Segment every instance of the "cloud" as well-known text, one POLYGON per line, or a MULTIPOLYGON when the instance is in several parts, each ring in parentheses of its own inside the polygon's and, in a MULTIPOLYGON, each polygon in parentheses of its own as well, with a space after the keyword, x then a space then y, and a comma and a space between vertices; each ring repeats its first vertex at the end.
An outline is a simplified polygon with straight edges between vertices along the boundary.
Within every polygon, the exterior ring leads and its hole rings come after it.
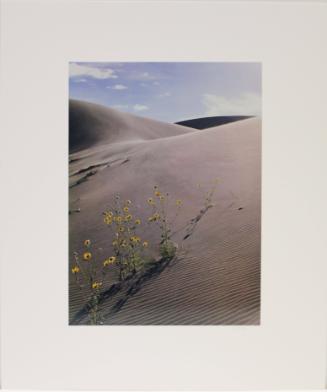
POLYGON ((238 97, 232 98, 226 98, 222 96, 211 94, 203 94, 203 103, 205 107, 205 115, 208 116, 238 115, 261 115, 261 96, 257 94, 251 93, 244 93, 238 97))
POLYGON ((154 80, 153 85, 157 86, 161 84, 157 81, 155 81, 154 80))
POLYGON ((69 69, 69 73, 71 78, 82 77, 82 76, 86 77, 90 77, 96 79, 115 79, 119 76, 115 75, 115 71, 109 68, 102 68, 94 66, 85 65, 81 65, 76 63, 70 63, 69 69))
POLYGON ((72 80, 76 83, 84 83, 88 81, 84 78, 75 78, 72 80))
POLYGON ((107 86, 107 88, 115 90, 124 90, 128 88, 127 86, 121 84, 117 84, 113 86, 107 86))
POLYGON ((154 83, 158 77, 151 74, 148 72, 133 72, 127 77, 131 80, 140 81, 150 81, 154 83))
POLYGON ((161 98, 167 97, 171 96, 171 93, 169 92, 164 92, 166 93, 159 94, 158 97, 161 98))
POLYGON ((148 106, 140 104, 135 104, 133 107, 134 111, 139 111, 137 112, 148 110, 149 108, 148 106))

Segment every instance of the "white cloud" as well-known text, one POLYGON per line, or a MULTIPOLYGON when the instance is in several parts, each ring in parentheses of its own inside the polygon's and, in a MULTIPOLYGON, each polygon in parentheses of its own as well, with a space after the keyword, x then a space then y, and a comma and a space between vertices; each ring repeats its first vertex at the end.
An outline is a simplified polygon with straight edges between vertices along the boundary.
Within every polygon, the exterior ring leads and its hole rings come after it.
POLYGON ((87 80, 83 78, 74 78, 74 82, 77 83, 83 83, 87 82, 87 80))
POLYGON ((144 111, 149 109, 148 106, 140 104, 135 104, 133 107, 134 111, 144 111))
POLYGON ((164 92, 166 93, 159 94, 158 97, 161 98, 167 97, 171 96, 171 93, 169 92, 164 92))
POLYGON ((113 86, 107 86, 107 88, 115 90, 124 90, 128 88, 127 86, 121 84, 117 84, 113 86))
POLYGON ((153 85, 157 86, 161 84, 157 81, 155 81, 154 80, 153 85))
POLYGON ((203 94, 203 103, 205 107, 205 115, 208 116, 240 115, 261 115, 261 96, 257 94, 251 93, 245 93, 241 95, 241 96, 229 99, 222 96, 211 94, 203 94))
POLYGON ((82 65, 75 63, 70 63, 69 71, 70 77, 74 78, 77 77, 91 77, 97 79, 116 79, 118 75, 115 75, 115 71, 109 68, 99 68, 92 66, 86 65, 82 65))
POLYGON ((149 81, 153 83, 158 78, 152 74, 151 74, 148 72, 133 72, 127 77, 131 80, 140 81, 149 81))

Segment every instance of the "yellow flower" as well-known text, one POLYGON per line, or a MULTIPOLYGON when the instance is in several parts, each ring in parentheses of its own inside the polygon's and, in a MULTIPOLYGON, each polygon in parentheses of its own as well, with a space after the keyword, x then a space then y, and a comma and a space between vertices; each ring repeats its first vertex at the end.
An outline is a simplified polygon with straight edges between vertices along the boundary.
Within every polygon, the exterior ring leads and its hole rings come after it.
POLYGON ((140 237, 136 236, 132 236, 131 238, 130 236, 130 241, 134 243, 136 243, 140 242, 141 238, 140 240, 140 237))
POLYGON ((118 241, 116 240, 115 239, 112 243, 113 246, 117 246, 118 245, 118 241))
POLYGON ((109 217, 112 218, 113 217, 113 213, 110 211, 105 211, 104 215, 109 217))
POLYGON ((114 256, 112 256, 110 257, 103 262, 103 265, 106 266, 112 264, 116 261, 116 257, 114 256))
POLYGON ((108 216, 105 216, 104 220, 104 224, 105 223, 108 225, 112 224, 112 218, 108 216))
POLYGON ((92 242, 88 239, 84 241, 84 245, 87 247, 89 247, 91 243, 92 242))
POLYGON ((130 205, 132 203, 131 200, 127 200, 126 203, 128 205, 130 205))
POLYGON ((161 196, 161 192, 157 191, 155 192, 155 196, 160 197, 161 196))
POLYGON ((121 223, 122 221, 122 217, 121 216, 117 216, 116 219, 117 223, 121 223))
POLYGON ((183 203, 182 202, 179 198, 177 201, 176 199, 176 205, 179 206, 183 203))
POLYGON ((120 228, 119 226, 119 232, 124 232, 125 230, 125 228, 121 226, 120 228))
POLYGON ((151 205, 155 204, 154 203, 154 202, 153 198, 148 198, 147 202, 151 205))
POLYGON ((132 219, 132 215, 130 214, 129 214, 125 216, 125 221, 130 221, 132 219))
POLYGON ((89 252, 85 252, 83 255, 83 259, 87 261, 88 261, 92 258, 92 254, 89 252))
POLYGON ((151 222, 154 220, 152 216, 148 218, 148 221, 151 222))
POLYGON ((75 274, 79 272, 80 270, 81 269, 77 266, 74 266, 71 271, 72 271, 73 274, 75 274))
POLYGON ((164 200, 165 197, 162 195, 160 195, 159 198, 161 201, 164 200))
POLYGON ((135 222, 136 225, 140 225, 141 224, 141 220, 140 219, 136 219, 135 222))
POLYGON ((155 213, 153 216, 153 220, 155 221, 160 219, 160 214, 159 213, 155 213))
POLYGON ((94 282, 92 285, 92 289, 98 289, 102 286, 102 282, 94 282))
POLYGON ((148 242, 146 241, 143 242, 143 247, 148 247, 148 242))
POLYGON ((129 208, 127 207, 125 207, 123 208, 124 212, 129 212, 129 208))

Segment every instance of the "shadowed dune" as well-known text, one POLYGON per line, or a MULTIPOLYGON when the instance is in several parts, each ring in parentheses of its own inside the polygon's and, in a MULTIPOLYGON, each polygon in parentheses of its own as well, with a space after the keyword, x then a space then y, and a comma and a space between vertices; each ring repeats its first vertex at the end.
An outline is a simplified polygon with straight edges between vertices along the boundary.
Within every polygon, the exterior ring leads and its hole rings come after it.
POLYGON ((190 127, 196 129, 205 129, 221 125, 227 124, 233 122, 242 120, 247 119, 252 117, 254 116, 212 116, 214 117, 209 117, 199 118, 181 121, 180 121, 175 124, 190 127))
POLYGON ((121 141, 137 141, 148 140, 181 134, 190 131, 187 127, 179 127, 161 122, 132 115, 99 105, 95 104, 71 99, 69 106, 69 149, 71 153, 94 146, 94 145, 111 143, 121 141))
MULTIPOLYGON (((79 211, 70 215, 70 260, 73 251, 82 251, 81 243, 88 237, 96 247, 97 257, 104 258, 111 254, 110 246, 112 238, 102 219, 102 213, 117 192, 125 199, 131 199, 139 217, 145 222, 151 212, 145 200, 152 195, 153 186, 158 184, 163 192, 169 192, 173 200, 183 199, 183 208, 175 224, 176 232, 175 241, 179 243, 179 256, 170 263, 157 267, 103 299, 102 305, 106 324, 175 324, 258 324, 260 319, 260 234, 261 150, 261 120, 255 117, 203 130, 196 130, 173 124, 166 124, 90 104, 73 101, 70 107, 70 116, 75 119, 74 126, 70 128, 73 152, 70 156, 70 212, 79 211), (214 206, 201 216, 193 233, 185 241, 185 225, 197 216, 203 206, 204 192, 210 188, 214 178, 219 178, 219 185, 213 200, 214 206), (96 123, 96 141, 91 138, 96 123), (83 122, 84 131, 80 131, 79 121, 83 122)), ((86 303, 72 281, 70 287, 70 323, 85 323, 85 316, 81 310, 86 303)), ((140 235, 152 245, 158 242, 159 232, 150 225, 146 225, 140 235)), ((116 278, 114 270, 105 288, 111 291, 116 278)), ((154 257, 158 257, 158 249, 152 249, 149 253, 154 257)))

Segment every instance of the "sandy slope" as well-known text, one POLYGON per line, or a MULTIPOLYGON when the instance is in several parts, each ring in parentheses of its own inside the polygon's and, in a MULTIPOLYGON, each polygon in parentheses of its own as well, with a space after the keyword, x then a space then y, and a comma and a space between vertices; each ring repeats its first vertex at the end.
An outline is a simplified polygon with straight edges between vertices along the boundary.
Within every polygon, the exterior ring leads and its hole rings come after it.
MULTIPOLYGON (((204 192, 196 186, 200 183, 207 189, 215 178, 219 177, 219 185, 214 200, 215 206, 206 213, 199 222, 193 235, 182 242, 183 230, 176 235, 176 241, 182 244, 183 250, 179 259, 156 276, 146 282, 136 294, 130 296, 118 312, 112 311, 120 296, 106 300, 104 305, 108 324, 258 324, 260 309, 260 227, 261 123, 259 119, 253 118, 199 131, 186 128, 177 125, 165 124, 109 110, 101 121, 105 124, 104 130, 98 122, 100 139, 89 147, 71 155, 70 172, 70 211, 80 208, 80 212, 70 214, 70 256, 74 250, 80 250, 83 239, 90 238, 99 250, 100 257, 111 254, 110 245, 112 239, 103 223, 101 214, 114 193, 120 193, 123 199, 132 199, 142 220, 146 220, 150 213, 146 200, 152 193, 153 185, 160 185, 162 190, 183 201, 183 208, 175 227, 180 228, 192 218, 196 216, 203 205, 204 192), (110 121, 118 121, 121 126, 110 128, 110 121)), ((79 291, 71 284, 70 295, 70 316, 71 322, 83 303, 79 291)), ((147 225, 142 236, 152 244, 156 242, 158 232, 147 225)), ((80 111, 85 107, 92 112, 94 105, 73 103, 80 111)), ((86 146, 89 141, 82 140, 82 145, 86 146)))
POLYGON ((190 132, 189 128, 172 124, 163 123, 152 119, 147 119, 122 112, 96 104, 74 100, 70 100, 69 113, 69 127, 70 131, 69 138, 69 145, 71 153, 95 146, 121 141, 137 141, 148 140, 181 134, 186 132, 190 132))

